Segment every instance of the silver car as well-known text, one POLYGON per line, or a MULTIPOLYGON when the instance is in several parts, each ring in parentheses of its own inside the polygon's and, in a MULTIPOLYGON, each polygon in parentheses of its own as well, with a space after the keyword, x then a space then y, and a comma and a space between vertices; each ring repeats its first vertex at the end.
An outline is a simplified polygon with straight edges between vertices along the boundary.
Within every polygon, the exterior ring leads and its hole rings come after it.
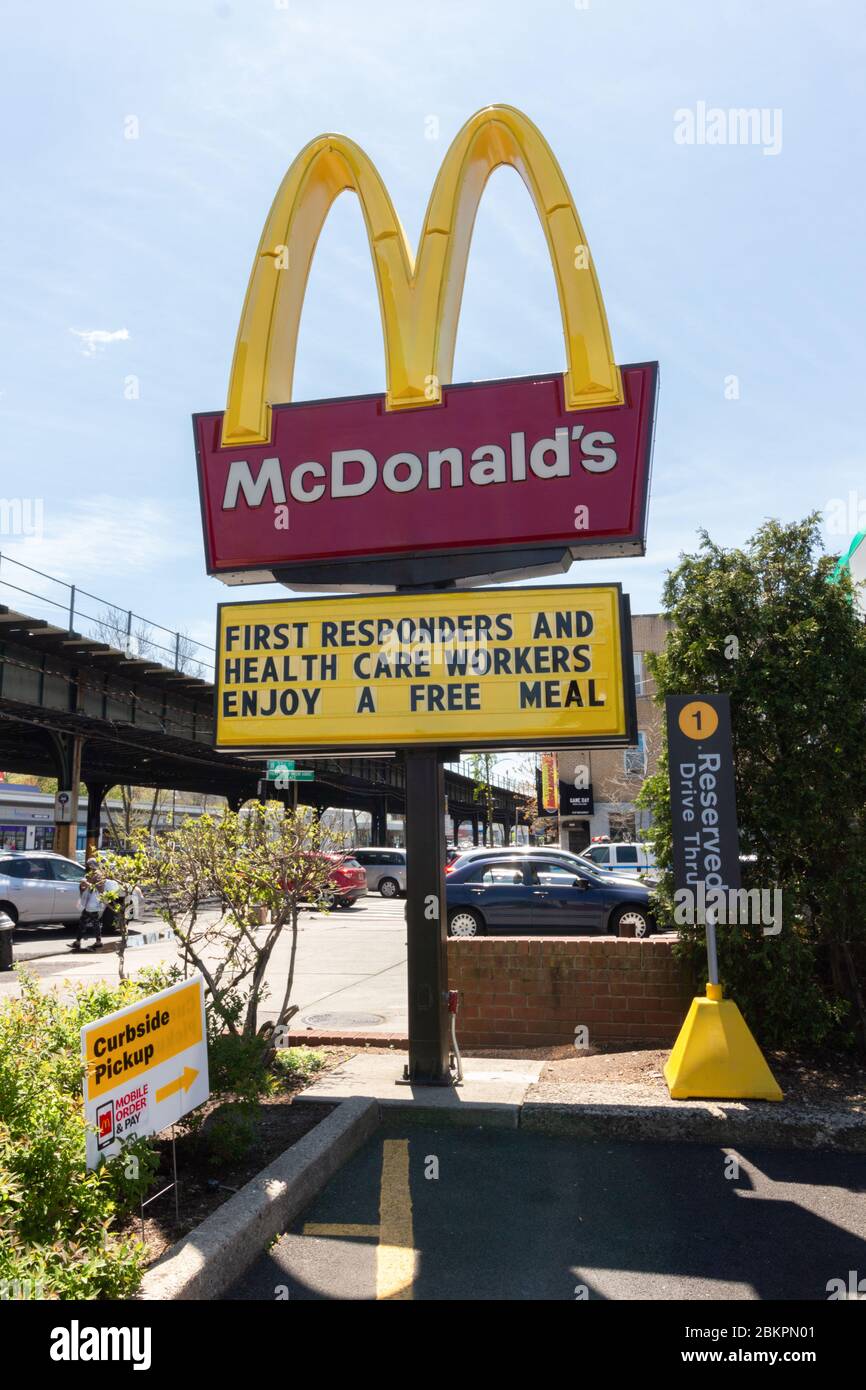
POLYGON ((79 887, 85 872, 83 867, 59 854, 34 851, 0 852, 0 913, 6 913, 16 926, 51 926, 78 921, 82 910, 79 887))
POLYGON ((352 856, 366 870, 368 890, 377 891, 385 898, 394 899, 406 892, 406 850, 386 847, 367 847, 352 850, 352 856))

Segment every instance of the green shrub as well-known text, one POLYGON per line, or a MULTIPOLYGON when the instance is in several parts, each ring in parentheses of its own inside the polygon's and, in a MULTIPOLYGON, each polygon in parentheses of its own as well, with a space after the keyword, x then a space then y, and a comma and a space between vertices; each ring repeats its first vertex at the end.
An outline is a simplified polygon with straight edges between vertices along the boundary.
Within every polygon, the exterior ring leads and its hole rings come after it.
POLYGON ((253 1141, 262 1096, 273 1093, 277 1083, 267 1064, 268 1041, 260 1035, 247 1036, 221 1031, 222 1020, 210 1007, 207 1011, 209 1078, 211 1099, 220 1102, 205 1115, 201 1110, 191 1112, 179 1121, 180 1132, 194 1138, 209 1165, 215 1167, 237 1163, 245 1157, 253 1141))
POLYGON ((325 1065, 325 1054, 319 1051, 302 1046, 283 1049, 279 1049, 276 1053, 274 1064, 277 1073, 294 1078, 303 1078, 313 1075, 325 1065))
POLYGON ((215 1169, 233 1166, 243 1161, 249 1152, 255 1136, 259 1107, 257 1101, 226 1101, 208 1114, 200 1131, 200 1137, 205 1147, 205 1157, 208 1164, 215 1169))
POLYGON ((159 1160, 145 1138, 131 1142, 122 1154, 90 1172, 86 1167, 79 1028, 140 998, 152 988, 130 980, 114 987, 102 983, 78 988, 68 1003, 54 991, 42 994, 33 975, 19 969, 21 996, 0 1008, 0 1295, 15 1296, 16 1290, 37 1288, 39 1297, 88 1298, 129 1296, 137 1287, 145 1255, 141 1243, 111 1234, 116 1222, 134 1209, 151 1182, 159 1160))
MULTIPOLYGON (((730 703, 741 852, 751 857, 742 867, 743 887, 782 890, 782 932, 765 937, 759 926, 719 927, 718 947, 721 982, 740 1007, 760 1044, 781 1047, 866 1046, 866 982, 858 973, 866 954, 866 816, 863 792, 866 764, 863 712, 866 702, 866 631, 847 576, 831 583, 836 557, 824 554, 817 514, 793 524, 767 520, 741 548, 723 548, 702 531, 697 551, 683 555, 664 583, 664 614, 672 621, 663 652, 648 659, 658 704, 672 694, 727 693, 730 703)), ((656 899, 669 905, 673 891, 671 824, 667 747, 663 737, 657 773, 645 781, 637 803, 651 812, 653 848, 664 879, 656 899)), ((677 950, 706 979, 703 925, 682 925, 677 950)))

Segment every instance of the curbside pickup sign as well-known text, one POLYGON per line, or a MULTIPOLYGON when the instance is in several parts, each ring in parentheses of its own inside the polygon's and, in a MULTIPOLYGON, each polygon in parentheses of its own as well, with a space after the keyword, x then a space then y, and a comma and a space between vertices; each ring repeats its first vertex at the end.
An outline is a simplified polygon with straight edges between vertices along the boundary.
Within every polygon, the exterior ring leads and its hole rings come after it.
POLYGON ((197 975, 82 1028, 81 1032, 88 1169, 96 1167, 100 1159, 115 1156, 129 1139, 161 1132, 207 1099, 209 1092, 207 1041, 202 977, 197 975))

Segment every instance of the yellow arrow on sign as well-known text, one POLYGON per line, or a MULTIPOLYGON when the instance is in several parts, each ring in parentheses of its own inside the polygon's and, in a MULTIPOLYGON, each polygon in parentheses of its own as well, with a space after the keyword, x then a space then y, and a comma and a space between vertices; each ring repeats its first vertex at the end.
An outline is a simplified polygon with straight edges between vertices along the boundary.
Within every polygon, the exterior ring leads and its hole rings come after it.
POLYGON ((180 1090, 187 1091, 199 1075, 199 1071, 186 1066, 182 1074, 156 1091, 156 1103, 160 1103, 180 1090))

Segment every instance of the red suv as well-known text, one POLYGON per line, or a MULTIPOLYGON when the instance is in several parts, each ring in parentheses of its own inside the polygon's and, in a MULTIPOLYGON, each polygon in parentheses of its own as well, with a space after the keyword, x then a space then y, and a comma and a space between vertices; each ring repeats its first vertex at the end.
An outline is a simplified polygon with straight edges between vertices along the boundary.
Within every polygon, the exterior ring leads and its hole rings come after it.
POLYGON ((333 862, 332 874, 333 892, 333 900, 339 908, 347 908, 360 898, 367 895, 367 877, 365 869, 349 854, 332 853, 324 856, 333 862))

